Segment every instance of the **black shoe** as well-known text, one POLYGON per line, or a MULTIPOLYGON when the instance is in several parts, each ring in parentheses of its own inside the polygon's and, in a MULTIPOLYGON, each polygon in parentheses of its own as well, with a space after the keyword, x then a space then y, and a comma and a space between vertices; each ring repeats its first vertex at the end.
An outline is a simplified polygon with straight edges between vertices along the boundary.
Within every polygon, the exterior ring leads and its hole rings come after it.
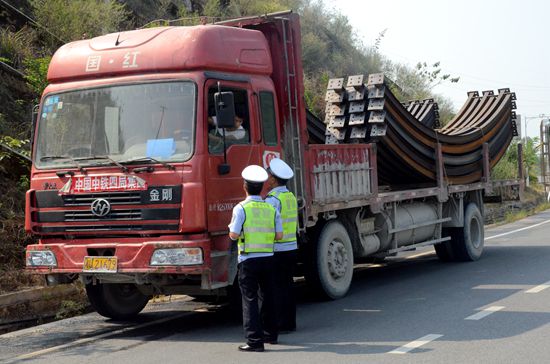
POLYGON ((264 338, 264 343, 274 345, 278 344, 278 340, 276 339, 264 338))
POLYGON ((252 352, 262 352, 264 351, 264 347, 262 343, 262 345, 255 346, 251 346, 247 344, 243 345, 240 345, 238 348, 239 351, 252 352))

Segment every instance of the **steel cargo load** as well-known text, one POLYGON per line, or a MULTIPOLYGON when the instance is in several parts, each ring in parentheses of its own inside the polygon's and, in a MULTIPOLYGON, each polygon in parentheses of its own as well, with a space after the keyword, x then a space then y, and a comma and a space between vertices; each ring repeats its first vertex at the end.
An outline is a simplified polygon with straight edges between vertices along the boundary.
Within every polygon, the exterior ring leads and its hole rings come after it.
POLYGON ((515 94, 508 89, 500 89, 496 94, 492 91, 470 92, 464 105, 452 120, 443 127, 438 129, 438 116, 437 104, 432 100, 414 101, 404 105, 395 96, 381 74, 373 74, 368 76, 368 82, 363 85, 363 75, 349 76, 346 88, 343 78, 330 80, 327 93, 326 144, 377 142, 378 148, 378 172, 379 184, 395 186, 407 183, 430 183, 436 179, 435 167, 437 158, 436 147, 440 143, 446 179, 449 184, 473 183, 481 180, 483 167, 483 145, 487 144, 490 167, 494 166, 504 154, 514 135, 516 135, 515 94))

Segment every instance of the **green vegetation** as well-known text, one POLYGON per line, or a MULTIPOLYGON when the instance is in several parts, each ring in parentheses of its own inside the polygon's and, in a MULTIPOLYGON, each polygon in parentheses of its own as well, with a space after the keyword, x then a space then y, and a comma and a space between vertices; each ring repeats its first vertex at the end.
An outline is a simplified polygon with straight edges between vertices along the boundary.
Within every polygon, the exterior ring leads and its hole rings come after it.
POLYGON ((30 0, 34 18, 38 24, 44 25, 44 27, 37 27, 36 30, 41 40, 40 46, 43 52, 51 55, 60 46, 65 43, 76 40, 89 38, 123 29, 130 15, 124 5, 112 0, 30 0))
POLYGON ((44 56, 46 57, 32 58, 28 58, 24 60, 24 65, 25 79, 29 87, 34 93, 36 96, 34 100, 36 104, 39 102, 39 97, 47 85, 47 74, 48 66, 51 60, 51 56, 44 56))
POLYGON ((517 145, 518 145, 517 141, 513 141, 508 148, 504 155, 499 162, 495 165, 491 171, 491 176, 493 180, 507 179, 512 178, 517 178, 518 174, 518 166, 517 162, 518 160, 517 145))
POLYGON ((535 206, 533 209, 517 211, 517 212, 510 211, 505 214, 504 220, 501 224, 506 224, 523 219, 524 218, 543 211, 550 209, 550 203, 546 202, 543 203, 535 206))
POLYGON ((72 300, 63 300, 61 303, 59 308, 55 316, 55 319, 60 320, 71 317, 83 314, 87 308, 87 304, 84 302, 80 302, 72 300))
POLYGON ((21 68, 24 59, 28 59, 33 57, 33 50, 32 45, 35 41, 36 35, 32 28, 24 27, 16 31, 9 28, 4 28, 0 29, 0 54, 2 57, 2 61, 9 64, 13 67, 17 68, 21 68))
MULTIPOLYGON (((513 140, 504 155, 491 171, 492 178, 493 180, 518 178, 518 148, 519 140, 513 140)), ((523 142, 523 159, 524 167, 528 174, 530 183, 535 184, 537 183, 537 176, 539 173, 539 168, 540 161, 538 152, 539 146, 539 137, 527 137, 527 143, 523 142)))
POLYGON ((503 223, 506 224, 522 219, 528 216, 530 216, 529 215, 528 211, 524 210, 522 210, 517 212, 509 211, 505 214, 505 217, 503 223))

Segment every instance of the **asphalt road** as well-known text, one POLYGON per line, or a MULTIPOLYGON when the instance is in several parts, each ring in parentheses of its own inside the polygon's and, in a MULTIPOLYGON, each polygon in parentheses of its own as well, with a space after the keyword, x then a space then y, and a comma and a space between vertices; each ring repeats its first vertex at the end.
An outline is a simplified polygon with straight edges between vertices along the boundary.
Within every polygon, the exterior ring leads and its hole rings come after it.
POLYGON ((470 263, 440 263, 430 247, 390 260, 388 264, 356 269, 351 290, 345 299, 329 302, 315 302, 301 296, 298 307, 298 332, 280 336, 280 345, 268 345, 265 353, 240 353, 236 347, 243 342, 242 328, 225 313, 211 309, 203 309, 201 304, 179 301, 161 305, 151 305, 136 324, 108 322, 94 313, 0 336, 0 362, 77 363, 268 363, 446 363, 548 363, 550 357, 550 210, 514 223, 486 230, 486 248, 481 261, 470 263))

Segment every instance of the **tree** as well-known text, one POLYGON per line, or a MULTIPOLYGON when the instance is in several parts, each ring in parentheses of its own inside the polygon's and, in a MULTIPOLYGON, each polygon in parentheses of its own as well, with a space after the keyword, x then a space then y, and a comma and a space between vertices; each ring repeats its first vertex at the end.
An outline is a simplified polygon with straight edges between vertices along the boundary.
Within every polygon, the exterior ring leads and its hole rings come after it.
POLYGON ((418 62, 416 66, 415 72, 419 77, 427 82, 430 89, 431 89, 445 81, 448 81, 452 83, 457 83, 460 79, 460 77, 453 77, 449 74, 442 74, 441 71, 440 63, 439 61, 429 66, 426 62, 418 62))
POLYGON ((223 3, 219 0, 207 0, 204 5, 203 10, 203 15, 209 17, 217 18, 221 18, 225 17, 227 10, 226 5, 225 7, 225 2, 223 3))
POLYGON ((398 99, 402 101, 415 100, 420 100, 430 98, 434 98, 438 103, 441 125, 444 125, 454 117, 455 112, 452 103, 449 99, 434 93, 433 88, 443 82, 449 82, 454 83, 459 82, 459 77, 452 77, 448 74, 442 74, 442 69, 439 62, 429 65, 425 62, 419 62, 414 69, 402 64, 396 63, 387 60, 385 64, 385 73, 396 83, 390 87, 398 99))
POLYGON ((35 98, 34 103, 38 103, 40 96, 47 85, 47 73, 49 64, 51 60, 51 56, 44 56, 46 57, 31 58, 27 58, 24 60, 25 74, 25 78, 28 84, 31 89, 35 94, 35 98))
POLYGON ((454 106, 450 99, 441 95, 435 95, 434 98, 438 105, 440 118, 439 117, 441 127, 446 125, 455 115, 454 106))
POLYGON ((271 13, 288 9, 297 8, 301 2, 300 0, 274 0, 270 1, 260 0, 223 0, 220 2, 226 3, 227 9, 226 16, 235 17, 258 15, 271 13))
MULTIPOLYGON (((518 158, 517 147, 519 143, 517 140, 510 144, 506 152, 499 162, 494 167, 491 172, 492 179, 511 179, 518 178, 518 158)), ((529 138, 528 136, 523 148, 523 164, 531 183, 537 183, 537 177, 539 173, 540 163, 538 151, 540 147, 539 137, 529 138)))
POLYGON ((538 150, 540 146, 539 137, 527 137, 524 146, 523 152, 524 166, 527 172, 529 180, 533 183, 537 183, 538 181, 537 177, 539 173, 540 166, 538 150))
POLYGON ((491 177, 493 180, 510 179, 514 179, 518 177, 518 166, 517 141, 513 141, 509 146, 504 155, 499 162, 495 165, 491 171, 491 177))

